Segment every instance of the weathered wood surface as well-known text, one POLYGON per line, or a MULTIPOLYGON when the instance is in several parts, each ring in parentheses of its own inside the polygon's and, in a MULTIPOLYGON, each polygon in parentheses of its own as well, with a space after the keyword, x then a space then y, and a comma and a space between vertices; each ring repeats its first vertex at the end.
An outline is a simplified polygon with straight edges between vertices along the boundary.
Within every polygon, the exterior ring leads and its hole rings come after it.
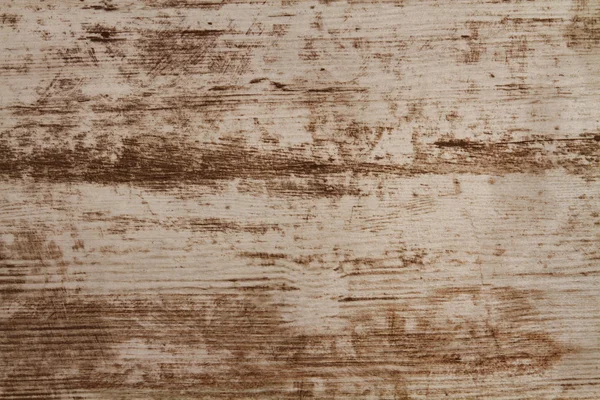
POLYGON ((0 25, 0 397, 4 399, 196 399, 200 398, 439 399, 599 399, 600 393, 600 2, 596 0, 499 1, 369 0, 327 1, 142 0, 134 1, 1 0, 0 25))

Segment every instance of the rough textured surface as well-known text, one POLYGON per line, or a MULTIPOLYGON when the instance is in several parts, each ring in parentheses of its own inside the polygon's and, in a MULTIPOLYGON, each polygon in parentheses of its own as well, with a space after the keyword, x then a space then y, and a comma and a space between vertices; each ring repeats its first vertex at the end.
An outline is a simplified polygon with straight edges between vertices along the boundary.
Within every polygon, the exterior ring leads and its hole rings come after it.
POLYGON ((262 0, 0 0, 0 399, 599 399, 600 389, 600 4, 599 0, 350 0, 346 1, 262 0))

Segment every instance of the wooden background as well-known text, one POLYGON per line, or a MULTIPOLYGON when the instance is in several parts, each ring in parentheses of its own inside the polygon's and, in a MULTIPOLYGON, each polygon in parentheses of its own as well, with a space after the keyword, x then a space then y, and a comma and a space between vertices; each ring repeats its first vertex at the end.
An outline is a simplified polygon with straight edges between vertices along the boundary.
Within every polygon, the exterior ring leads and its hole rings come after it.
POLYGON ((0 399, 600 399, 600 0, 351 0, 345 1, 263 0, 0 0, 0 399))

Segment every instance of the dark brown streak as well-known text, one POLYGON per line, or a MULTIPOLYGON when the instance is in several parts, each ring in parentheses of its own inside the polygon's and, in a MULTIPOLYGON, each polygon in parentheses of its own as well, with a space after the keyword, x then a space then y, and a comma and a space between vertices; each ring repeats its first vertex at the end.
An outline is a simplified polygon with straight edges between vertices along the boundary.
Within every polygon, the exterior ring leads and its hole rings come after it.
POLYGON ((542 143, 545 142, 567 142, 571 141, 575 142, 584 141, 596 141, 596 142, 600 141, 600 135, 596 135, 588 138, 545 138, 526 140, 517 141, 495 142, 491 143, 491 145, 497 145, 518 144, 542 143))
POLYGON ((472 148, 481 148, 486 146, 482 143, 474 142, 470 140, 466 139, 453 139, 449 140, 439 140, 433 143, 436 146, 442 148, 463 148, 467 149, 472 148))
POLYGON ((113 42, 126 41, 126 39, 124 38, 115 38, 99 36, 88 36, 87 39, 92 42, 104 42, 108 43, 109 42, 113 42))
POLYGON ((306 92, 311 93, 335 93, 356 92, 365 92, 368 90, 365 88, 358 88, 346 87, 327 87, 323 88, 314 88, 306 90, 306 92))
POLYGON ((95 5, 85 6, 81 8, 85 10, 88 9, 96 10, 111 11, 115 11, 119 9, 115 6, 110 4, 105 4, 107 5, 95 5))

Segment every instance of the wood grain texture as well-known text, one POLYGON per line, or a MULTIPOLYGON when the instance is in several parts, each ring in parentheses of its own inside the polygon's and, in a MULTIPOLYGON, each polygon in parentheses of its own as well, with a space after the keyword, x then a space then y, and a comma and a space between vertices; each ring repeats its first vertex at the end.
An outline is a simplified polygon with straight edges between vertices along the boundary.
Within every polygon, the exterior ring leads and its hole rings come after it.
POLYGON ((263 0, 0 0, 0 399, 599 399, 600 387, 600 0, 349 0, 345 1, 263 0))

